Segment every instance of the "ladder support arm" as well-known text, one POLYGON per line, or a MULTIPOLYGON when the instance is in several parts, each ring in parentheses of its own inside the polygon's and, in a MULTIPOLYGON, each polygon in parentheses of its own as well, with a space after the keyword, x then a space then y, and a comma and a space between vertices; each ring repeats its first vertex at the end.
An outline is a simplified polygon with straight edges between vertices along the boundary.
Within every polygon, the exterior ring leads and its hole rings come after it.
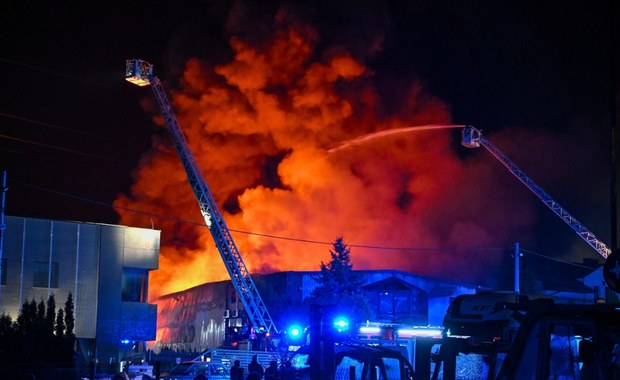
POLYGON ((479 130, 472 126, 466 126, 462 132, 462 144, 467 147, 474 148, 481 145, 485 148, 495 157, 546 205, 558 216, 574 230, 580 237, 600 254, 603 258, 607 258, 612 251, 581 223, 575 218, 559 204, 546 192, 509 159, 496 147, 491 142, 485 138, 479 130))
POLYGON ((233 285, 240 298, 252 324, 257 329, 263 328, 268 332, 278 332, 276 327, 250 275, 239 251, 210 191, 177 120, 160 80, 152 75, 152 66, 147 62, 137 59, 127 61, 126 74, 126 80, 140 86, 145 86, 150 84, 171 137, 172 141, 187 175, 188 181, 193 191, 204 219, 227 270, 233 285))

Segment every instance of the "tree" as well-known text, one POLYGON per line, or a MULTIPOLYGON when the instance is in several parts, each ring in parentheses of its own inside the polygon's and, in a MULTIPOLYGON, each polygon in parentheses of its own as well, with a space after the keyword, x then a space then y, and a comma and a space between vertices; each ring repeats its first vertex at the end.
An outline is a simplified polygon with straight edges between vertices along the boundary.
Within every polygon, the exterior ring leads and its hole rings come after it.
POLYGON ((56 341, 55 333, 56 311, 56 306, 55 297, 53 293, 48 296, 46 310, 39 338, 37 357, 47 357, 51 360, 56 358, 58 354, 58 351, 49 352, 49 347, 55 347, 56 341))
POLYGON ((4 368, 9 369, 29 368, 34 370, 44 368, 56 368, 61 367, 70 368, 74 366, 75 350, 75 336, 73 332, 74 323, 72 295, 69 296, 65 305, 65 310, 56 311, 55 297, 51 294, 46 303, 42 300, 37 304, 33 298, 30 302, 25 300, 15 323, 9 316, 4 314, 0 316, 0 374, 4 368), (71 330, 67 329, 67 324, 71 325, 71 330))
POLYGON ((58 312, 56 319, 55 331, 55 335, 59 338, 64 339, 65 335, 65 330, 64 313, 62 308, 58 312))
POLYGON ((22 332, 33 330, 36 318, 37 305, 33 298, 30 302, 26 301, 22 304, 21 310, 17 318, 16 327, 15 325, 17 331, 22 332))
POLYGON ((319 284, 314 290, 308 300, 311 303, 323 305, 335 305, 335 309, 340 312, 347 314, 351 320, 356 319, 360 321, 372 318, 372 311, 361 289, 365 282, 364 277, 359 273, 353 271, 353 266, 351 262, 350 249, 345 243, 343 237, 339 237, 333 242, 333 247, 330 251, 331 260, 327 263, 321 262, 321 273, 314 278, 319 284))
POLYGON ((45 332, 50 335, 52 335, 54 331, 54 327, 56 319, 56 307, 55 298, 54 294, 50 294, 47 301, 47 305, 45 317, 45 332))
POLYGON ((18 345, 12 353, 17 364, 22 364, 31 365, 35 359, 35 345, 43 323, 45 308, 44 306, 38 305, 33 298, 31 301, 24 301, 22 308, 15 324, 15 334, 18 345))
POLYGON ((36 307, 36 324, 37 322, 39 324, 39 328, 41 328, 45 321, 45 317, 46 309, 45 301, 41 298, 39 302, 36 307))
POLYGON ((73 362, 75 358, 75 345, 76 339, 74 331, 75 326, 74 311, 74 305, 73 300, 72 293, 69 293, 67 299, 65 303, 64 312, 64 322, 65 328, 64 341, 64 360, 68 362, 73 362))
POLYGON ((74 305, 72 295, 72 293, 69 293, 65 305, 64 311, 65 319, 66 335, 69 340, 75 340, 74 330, 75 326, 74 311, 74 305))
POLYGON ((15 335, 16 333, 15 324, 9 315, 3 313, 0 317, 0 366, 5 366, 12 362, 11 361, 13 357, 14 348, 16 344, 17 340, 15 335))

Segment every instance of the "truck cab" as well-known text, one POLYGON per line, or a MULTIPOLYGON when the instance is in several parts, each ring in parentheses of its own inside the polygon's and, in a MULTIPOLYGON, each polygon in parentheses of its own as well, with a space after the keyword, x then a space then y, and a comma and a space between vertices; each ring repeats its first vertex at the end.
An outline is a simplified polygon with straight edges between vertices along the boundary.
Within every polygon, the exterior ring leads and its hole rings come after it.
POLYGON ((534 300, 524 307, 515 307, 525 312, 523 320, 496 379, 502 380, 515 379, 570 379, 579 380, 602 379, 620 379, 620 305, 603 304, 589 305, 574 305, 556 304, 548 300, 534 300))
POLYGON ((335 378, 338 379, 379 380, 395 379, 410 380, 414 380, 414 369, 402 353, 397 350, 378 346, 351 344, 338 344, 335 348, 335 378))
POLYGON ((515 292, 484 291, 473 294, 465 294, 457 296, 451 301, 443 321, 444 332, 440 346, 439 351, 432 356, 434 364, 432 379, 456 380, 461 378, 469 373, 475 372, 480 379, 494 379, 520 325, 517 315, 514 311, 498 307, 498 305, 519 303, 524 297, 515 292))

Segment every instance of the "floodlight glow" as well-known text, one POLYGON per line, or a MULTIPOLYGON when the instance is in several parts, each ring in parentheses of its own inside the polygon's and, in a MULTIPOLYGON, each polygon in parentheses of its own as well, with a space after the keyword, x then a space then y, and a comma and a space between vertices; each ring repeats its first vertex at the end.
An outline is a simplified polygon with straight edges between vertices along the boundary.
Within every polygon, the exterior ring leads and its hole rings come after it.
POLYGON ((379 334, 381 330, 380 327, 372 326, 363 326, 358 330, 363 334, 379 334))
POLYGON ((397 330, 398 336, 403 337, 411 337, 415 336, 420 337, 433 337, 442 335, 442 330, 438 329, 418 328, 405 328, 397 330))

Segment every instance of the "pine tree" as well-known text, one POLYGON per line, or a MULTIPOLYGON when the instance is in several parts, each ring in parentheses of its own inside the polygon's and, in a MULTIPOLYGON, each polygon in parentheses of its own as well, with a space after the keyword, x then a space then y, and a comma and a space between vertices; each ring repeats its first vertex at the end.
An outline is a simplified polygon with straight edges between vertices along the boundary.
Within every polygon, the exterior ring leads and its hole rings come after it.
POLYGON ((47 305, 45 319, 45 330, 50 336, 53 335, 55 322, 56 318, 56 309, 55 298, 54 294, 50 294, 47 301, 47 305))
POLYGON ((46 306, 45 302, 42 297, 37 305, 36 317, 36 321, 40 323, 45 319, 46 306))
POLYGON ((0 316, 0 339, 4 338, 11 334, 14 330, 14 324, 10 316, 4 313, 3 312, 0 316))
POLYGON ((55 330, 55 335, 51 338, 53 338, 52 342, 55 349, 53 355, 52 352, 49 358, 53 361, 59 364, 67 361, 66 358, 67 354, 66 353, 66 338, 65 333, 64 314, 63 309, 59 309, 56 317, 55 330))
POLYGON ((43 323, 43 332, 39 339, 39 350, 37 353, 38 360, 45 361, 45 360, 54 361, 58 355, 58 350, 54 349, 57 347, 57 340, 55 334, 56 312, 56 306, 54 293, 48 296, 45 317, 43 323))
POLYGON ((64 360, 68 362, 73 362, 75 357, 75 345, 76 339, 74 330, 75 326, 74 311, 74 305, 73 300, 72 293, 69 293, 67 299, 65 303, 64 312, 64 323, 65 327, 64 344, 64 360))
POLYGON ((349 315, 349 318, 361 320, 369 319, 372 314, 371 309, 363 294, 361 289, 365 282, 362 275, 353 271, 353 266, 351 262, 350 250, 342 237, 338 237, 333 244, 333 248, 330 252, 331 259, 328 263, 321 262, 321 273, 313 279, 319 284, 314 290, 309 298, 308 302, 317 304, 328 305, 334 305, 340 311, 349 315))
POLYGON ((14 361, 15 354, 16 340, 16 323, 14 323, 9 315, 3 313, 0 317, 0 365, 4 366, 9 365, 14 361))
POLYGON ((17 331, 21 333, 25 333, 26 331, 33 330, 36 318, 37 305, 33 298, 31 301, 26 301, 22 304, 22 308, 18 316, 17 321, 17 331))
POLYGON ((326 263, 322 261, 320 266, 321 274, 314 279, 320 284, 313 292, 313 296, 332 298, 336 299, 343 295, 348 295, 361 294, 361 287, 364 283, 363 277, 359 274, 353 271, 350 256, 350 250, 344 242, 343 237, 338 237, 333 244, 333 250, 330 250, 331 260, 326 263))
POLYGON ((48 304, 41 298, 37 306, 37 311, 35 323, 34 337, 31 338, 35 342, 33 345, 33 358, 35 362, 40 363, 45 360, 48 353, 52 346, 54 327, 54 318, 51 319, 51 325, 48 315, 51 317, 55 316, 55 310, 50 310, 48 304))
POLYGON ((65 318, 66 336, 72 338, 70 339, 75 339, 74 330, 75 326, 74 311, 74 305, 73 300, 72 293, 69 293, 66 301, 64 310, 65 318))
POLYGON ((65 329, 64 314, 63 309, 59 309, 56 319, 55 332, 56 337, 63 339, 65 338, 65 329))
MULTIPOLYGON (((35 362, 35 349, 37 341, 37 337, 41 328, 42 322, 38 322, 38 316, 41 311, 40 307, 33 298, 31 301, 24 301, 19 315, 17 319, 15 335, 17 344, 15 348, 15 357, 20 364, 31 365, 35 362)), ((41 316, 42 314, 44 317, 45 310, 45 306, 43 305, 41 316)))

